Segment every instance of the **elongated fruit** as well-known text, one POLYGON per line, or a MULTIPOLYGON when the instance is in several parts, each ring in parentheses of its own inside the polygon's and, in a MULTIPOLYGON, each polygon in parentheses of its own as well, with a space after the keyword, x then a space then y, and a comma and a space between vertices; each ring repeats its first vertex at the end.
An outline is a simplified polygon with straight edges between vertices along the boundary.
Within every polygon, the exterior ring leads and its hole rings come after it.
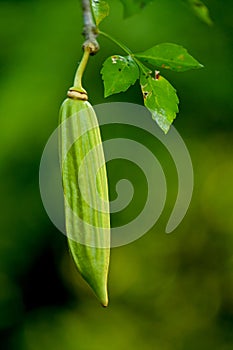
POLYGON ((94 109, 86 99, 86 95, 70 91, 69 97, 63 102, 60 112, 60 160, 61 165, 64 194, 65 210, 66 228, 70 250, 75 263, 82 276, 90 285, 103 306, 108 306, 107 282, 110 253, 110 222, 107 179, 104 156, 101 137, 98 123, 94 109))

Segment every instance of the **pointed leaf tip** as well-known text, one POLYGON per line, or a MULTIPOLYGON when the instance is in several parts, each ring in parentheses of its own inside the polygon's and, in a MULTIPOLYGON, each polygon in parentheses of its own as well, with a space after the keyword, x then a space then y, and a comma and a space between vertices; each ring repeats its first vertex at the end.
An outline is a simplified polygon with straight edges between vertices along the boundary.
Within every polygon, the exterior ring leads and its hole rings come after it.
POLYGON ((178 105, 179 101, 177 96, 176 91, 173 87, 164 77, 160 76, 156 78, 149 76, 146 77, 142 75, 140 81, 145 105, 152 114, 152 118, 155 120, 159 127, 163 130, 165 134, 168 132, 170 127, 178 112, 178 105))
POLYGON ((145 62, 151 64, 157 68, 161 68, 173 70, 179 72, 186 71, 192 69, 198 69, 204 66, 198 62, 195 58, 190 55, 186 49, 179 45, 172 43, 163 43, 155 46, 145 51, 140 53, 136 53, 135 56, 145 62))

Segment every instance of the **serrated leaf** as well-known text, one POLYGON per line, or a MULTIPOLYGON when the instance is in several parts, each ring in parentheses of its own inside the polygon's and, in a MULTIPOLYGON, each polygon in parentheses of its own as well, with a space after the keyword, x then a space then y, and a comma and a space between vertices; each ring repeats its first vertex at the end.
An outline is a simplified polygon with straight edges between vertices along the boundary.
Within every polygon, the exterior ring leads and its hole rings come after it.
POLYGON ((103 65, 101 72, 104 83, 105 97, 107 97, 113 94, 125 91, 132 85, 134 84, 139 77, 139 70, 137 65, 133 59, 129 56, 123 56, 115 55, 106 59, 103 65))
POLYGON ((106 1, 100 0, 92 0, 91 3, 94 16, 96 23, 97 26, 101 23, 103 19, 109 15, 109 5, 106 1))
POLYGON ((188 53, 186 49, 179 45, 171 43, 162 43, 151 48, 143 52, 133 55, 136 57, 147 63, 153 64, 156 68, 161 68, 170 69, 179 72, 186 71, 186 70, 202 68, 204 66, 201 64, 188 53))
POLYGON ((124 18, 129 17, 135 14, 140 12, 144 7, 152 1, 153 0, 121 0, 122 3, 124 8, 124 18))
POLYGON ((141 87, 143 95, 144 101, 145 106, 149 109, 152 114, 152 117, 163 131, 167 133, 172 123, 175 118, 178 111, 178 105, 179 101, 177 96, 176 91, 170 83, 163 77, 158 75, 154 78, 150 75, 143 75, 142 73, 140 80, 141 87))
POLYGON ((198 0, 183 0, 188 4, 199 19, 201 19, 201 20, 209 25, 212 25, 213 23, 211 18, 209 14, 209 11, 207 7, 202 1, 198 0))

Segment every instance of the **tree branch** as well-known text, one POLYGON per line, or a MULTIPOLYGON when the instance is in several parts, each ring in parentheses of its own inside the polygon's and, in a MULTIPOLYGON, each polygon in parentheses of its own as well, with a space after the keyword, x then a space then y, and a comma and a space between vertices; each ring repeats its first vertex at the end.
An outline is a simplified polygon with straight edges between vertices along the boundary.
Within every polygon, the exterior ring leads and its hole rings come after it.
POLYGON ((99 49, 99 45, 96 39, 97 35, 98 35, 96 26, 94 22, 90 3, 90 0, 82 0, 82 4, 83 16, 84 25, 83 34, 85 38, 85 41, 83 45, 83 49, 85 50, 89 50, 90 54, 93 55, 97 53, 99 49))

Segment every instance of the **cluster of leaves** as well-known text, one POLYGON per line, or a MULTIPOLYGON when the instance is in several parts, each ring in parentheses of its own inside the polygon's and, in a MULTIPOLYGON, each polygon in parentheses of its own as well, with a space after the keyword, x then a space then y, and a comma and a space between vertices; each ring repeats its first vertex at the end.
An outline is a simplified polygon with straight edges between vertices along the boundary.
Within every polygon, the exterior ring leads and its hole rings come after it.
POLYGON ((103 65, 101 72, 103 77, 105 90, 105 97, 109 96, 115 93, 125 91, 139 79, 143 96, 145 106, 150 110, 153 118, 164 132, 167 133, 178 111, 178 105, 179 101, 175 90, 171 84, 161 75, 157 69, 162 68, 171 69, 177 71, 184 71, 190 69, 203 67, 202 65, 191 56, 188 53, 183 47, 174 44, 164 43, 153 47, 141 53, 137 53, 126 56, 115 55, 107 58, 103 65), (148 63, 154 66, 156 70, 153 72, 143 63, 148 63))
MULTIPOLYGON (((105 91, 105 98, 113 94, 125 91, 139 79, 145 106, 151 111, 152 117, 163 131, 167 133, 178 111, 178 105, 179 101, 175 89, 164 77, 160 75, 159 69, 163 68, 179 72, 195 69, 203 67, 199 62, 188 53, 186 49, 179 45, 171 43, 165 43, 159 44, 141 53, 132 53, 127 47, 113 39, 126 52, 127 56, 114 55, 106 59, 103 65, 101 72, 103 78, 105 91), (153 70, 149 69, 153 66, 153 70)), ((97 26, 109 13, 109 6, 107 2, 102 0, 92 0, 92 6, 93 12, 97 26)), ((143 1, 139 0, 121 0, 125 9, 125 15, 130 15, 137 12, 152 0, 143 1)), ((186 0, 201 18, 210 24, 210 21, 207 8, 200 0, 186 0)))

